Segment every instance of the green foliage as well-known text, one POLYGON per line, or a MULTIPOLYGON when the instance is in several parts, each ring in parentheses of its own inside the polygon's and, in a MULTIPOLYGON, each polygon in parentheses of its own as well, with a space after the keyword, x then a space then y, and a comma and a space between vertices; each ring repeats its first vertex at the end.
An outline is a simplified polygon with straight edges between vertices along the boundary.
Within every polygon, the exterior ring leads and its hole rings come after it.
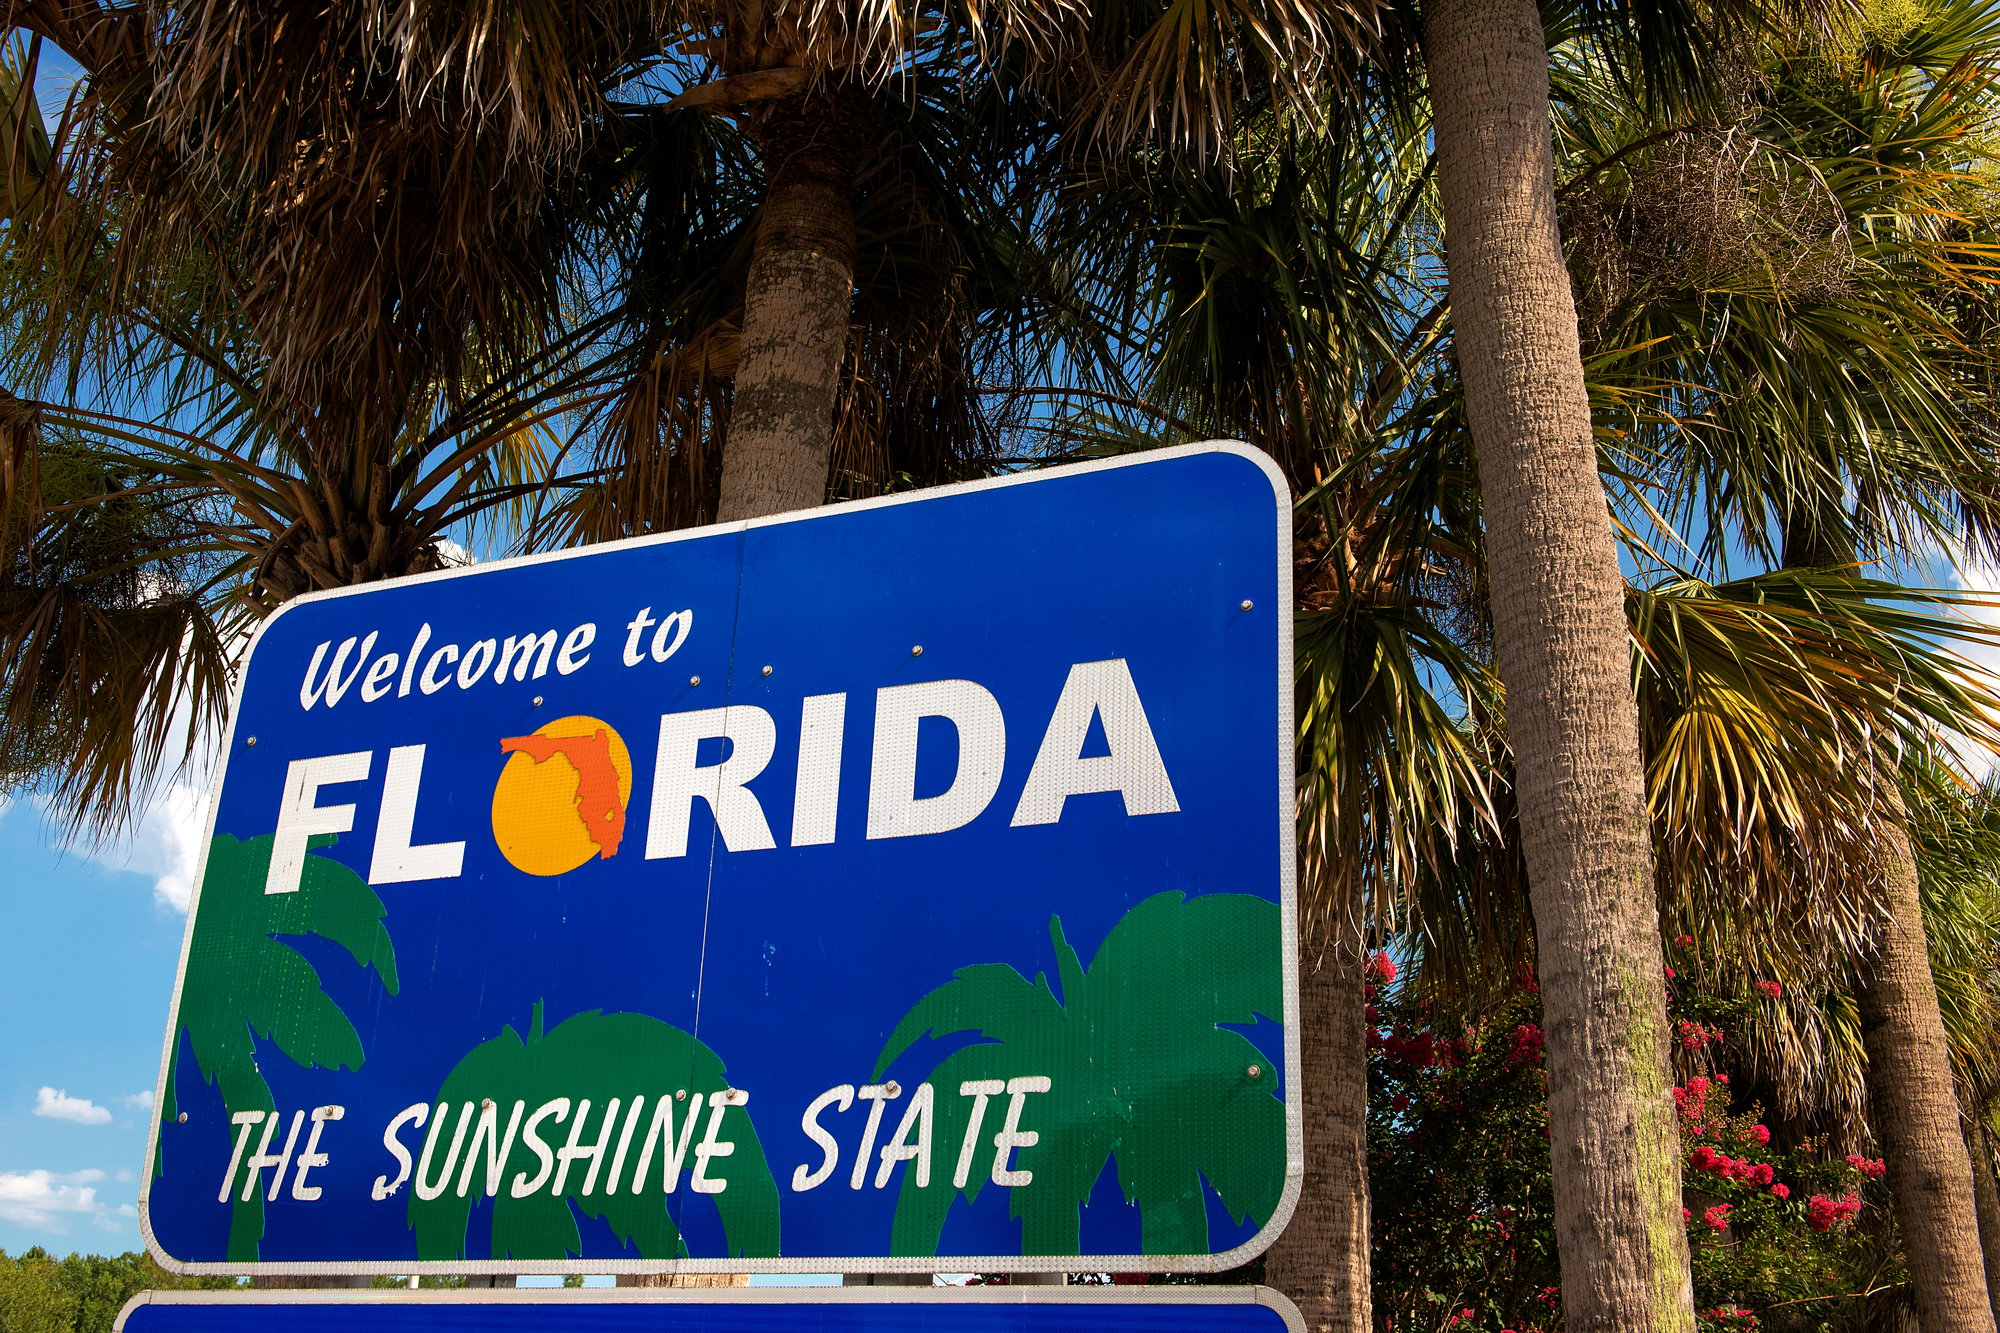
MULTIPOLYGON (((606 1123, 637 1096, 646 1096, 625 1177, 614 1183, 608 1161, 556 1176, 556 1185, 518 1198, 506 1183, 492 1200, 491 1255, 496 1258, 557 1259, 582 1255, 577 1215, 603 1218, 621 1241, 658 1260, 688 1257, 685 1243, 667 1204, 685 1196, 695 1160, 690 1150, 674 1194, 663 1194, 653 1182, 641 1194, 638 1164, 647 1128, 663 1101, 673 1114, 666 1133, 701 1135, 714 1111, 707 1098, 730 1087, 721 1058, 691 1035, 647 1015, 591 1011, 573 1016, 544 1034, 539 1004, 525 1038, 509 1027, 462 1058, 439 1088, 431 1141, 452 1144, 466 1122, 490 1108, 500 1137, 520 1102, 528 1113, 559 1097, 572 1099, 563 1123, 573 1123, 597 1107, 598 1133, 611 1133, 606 1123)), ((728 1257, 769 1257, 781 1253, 778 1189, 747 1111, 729 1109, 718 1141, 733 1141, 735 1149, 710 1172, 728 1185, 712 1196, 728 1240, 728 1257)), ((458 1176, 431 1200, 413 1190, 407 1207, 420 1259, 467 1258, 467 1233, 475 1198, 483 1197, 491 1157, 501 1156, 498 1180, 538 1179, 539 1166, 526 1142, 515 1140, 503 1156, 468 1133, 464 1156, 440 1177, 458 1176)), ((426 1185, 420 1162, 416 1184, 426 1185)))
POLYGON ((180 1278, 161 1269, 148 1255, 132 1252, 111 1256, 73 1254, 58 1260, 37 1246, 16 1257, 0 1252, 0 1333, 110 1333, 118 1313, 129 1298, 141 1290, 234 1290, 237 1279, 226 1277, 180 1278))
MULTIPOLYGON (((276 895, 264 892, 273 842, 271 835, 242 841, 222 833, 212 841, 199 895, 197 937, 203 944, 186 957, 179 1020, 201 1078, 220 1089, 226 1113, 258 1109, 275 1112, 271 1091, 258 1068, 256 1040, 265 1040, 301 1066, 357 1069, 366 1057, 355 1026, 321 988, 316 968, 285 937, 317 936, 342 947, 358 965, 373 969, 390 995, 399 989, 394 949, 382 919, 387 911, 378 896, 350 869, 323 856, 306 855, 299 890, 276 895)), ((263 1191, 253 1189, 246 1201, 240 1193, 232 1200, 229 1261, 254 1262, 263 1234, 263 1191)), ((178 1040, 160 1117, 162 1125, 175 1114, 180 1069, 178 1040)), ((312 838, 310 847, 326 847, 337 839, 329 836, 312 838)), ((156 1159, 156 1171, 165 1170, 164 1151, 156 1159)))
MULTIPOLYGON (((1133 907, 1109 932, 1086 971, 1054 917, 1050 918, 1061 996, 1043 974, 1032 981, 1001 963, 967 966, 916 1004, 887 1039, 874 1073, 877 1079, 920 1038, 975 1032, 986 1039, 943 1058, 927 1077, 937 1092, 935 1142, 948 1146, 939 1165, 951 1163, 965 1137, 973 1099, 956 1095, 962 1082, 1046 1076, 1050 1090, 1033 1098, 1039 1143, 1016 1151, 1013 1169, 1031 1171, 1032 1181, 1011 1189, 1010 1212, 1022 1221, 1022 1254, 1078 1254, 1081 1210, 1107 1162, 1115 1161, 1124 1198, 1139 1205, 1145 1253, 1209 1253, 1204 1179, 1237 1220, 1269 1218, 1284 1184, 1285 1122, 1276 1069, 1250 1040, 1225 1027, 1283 1015, 1275 904, 1243 895, 1213 894, 1189 899, 1177 892, 1157 894, 1133 907)), ((934 1256, 950 1206, 960 1192, 947 1172, 934 1170, 927 1187, 905 1174, 895 1214, 892 1254, 934 1256)), ((989 1178, 987 1154, 977 1153, 962 1193, 975 1199, 989 1178)))

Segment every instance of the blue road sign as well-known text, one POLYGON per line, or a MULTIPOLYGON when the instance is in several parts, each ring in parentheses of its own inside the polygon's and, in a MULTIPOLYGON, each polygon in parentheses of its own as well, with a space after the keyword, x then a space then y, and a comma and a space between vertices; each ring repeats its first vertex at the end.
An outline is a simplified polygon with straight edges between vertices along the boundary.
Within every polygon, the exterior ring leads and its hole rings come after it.
POLYGON ((1261 1250, 1288 1217, 1301 1168, 1295 1013, 1288 502, 1276 470, 1243 446, 1206 445, 299 598, 265 621, 251 647, 229 737, 163 1058, 141 1222, 161 1260, 179 1271, 346 1272, 1224 1269, 1261 1250))
POLYGON ((773 1288, 699 1292, 596 1289, 581 1291, 171 1292, 138 1294, 121 1310, 113 1333, 904 1333, 1296 1333, 1303 1333, 1303 1322, 1294 1304, 1270 1287, 1161 1287, 1157 1288, 773 1288))

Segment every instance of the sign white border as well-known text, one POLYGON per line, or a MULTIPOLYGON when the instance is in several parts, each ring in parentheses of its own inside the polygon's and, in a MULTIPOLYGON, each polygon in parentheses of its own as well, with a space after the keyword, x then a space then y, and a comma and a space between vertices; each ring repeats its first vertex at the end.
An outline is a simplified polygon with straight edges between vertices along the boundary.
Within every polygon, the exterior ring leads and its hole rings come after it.
POLYGON ((225 732, 197 866, 158 1073, 138 1203, 140 1229, 148 1251, 167 1271, 179 1275, 569 1275, 707 1273, 773 1274, 1099 1271, 1210 1274, 1241 1266, 1268 1248, 1280 1236, 1298 1202, 1304 1169, 1296 848, 1294 674, 1291 495, 1283 473, 1266 453, 1238 441, 1208 441, 728 523, 517 557, 341 589, 301 595, 284 604, 259 624, 246 651, 225 732), (167 1079, 175 1044, 182 991, 219 803, 240 712, 242 688, 261 638, 278 619, 299 606, 425 583, 472 577, 503 569, 586 558, 603 552, 655 546, 1077 476, 1084 473, 1138 467, 1205 454, 1232 454, 1256 465, 1272 485, 1275 506, 1278 648, 1276 765, 1277 769, 1287 1176, 1273 1215, 1256 1235, 1227 1251, 1206 1255, 803 1256, 790 1258, 510 1260, 275 1261, 246 1264, 181 1261, 163 1250, 150 1223, 150 1200, 167 1079))
POLYGON ((439 1307, 486 1305, 539 1305, 553 1310, 590 1305, 649 1305, 662 1308, 717 1306, 825 1306, 920 1305, 926 1306, 1057 1305, 1147 1307, 1262 1306, 1276 1311, 1290 1333, 1306 1333, 1302 1314, 1287 1296, 1270 1286, 1071 1287, 1005 1286, 906 1288, 880 1287, 779 1287, 724 1289, 592 1288, 585 1289, 343 1290, 141 1291, 128 1300, 115 1318, 112 1333, 123 1333, 130 1314, 143 1305, 231 1306, 412 1305, 439 1307))

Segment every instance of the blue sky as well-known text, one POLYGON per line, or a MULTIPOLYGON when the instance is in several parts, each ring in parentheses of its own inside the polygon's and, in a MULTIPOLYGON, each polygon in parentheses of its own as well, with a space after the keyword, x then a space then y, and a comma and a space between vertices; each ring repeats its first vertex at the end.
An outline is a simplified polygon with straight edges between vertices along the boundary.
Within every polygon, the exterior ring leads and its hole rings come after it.
POLYGON ((179 951, 192 838, 181 844, 177 820, 198 818, 199 802, 172 787, 131 838, 113 847, 63 853, 34 801, 13 801, 0 816, 0 936, 7 958, 0 966, 0 1009, 8 1033, 0 1050, 0 1248, 13 1253, 36 1243, 54 1251, 114 1252, 141 1247, 134 1206, 143 1162, 147 1116, 179 951))

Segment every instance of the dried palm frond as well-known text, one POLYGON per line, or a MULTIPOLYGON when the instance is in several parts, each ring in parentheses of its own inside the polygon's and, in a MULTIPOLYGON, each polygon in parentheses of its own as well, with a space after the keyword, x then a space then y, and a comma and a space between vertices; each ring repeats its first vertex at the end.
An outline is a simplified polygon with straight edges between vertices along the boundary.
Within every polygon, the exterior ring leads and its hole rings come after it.
POLYGON ((1926 753, 1939 736, 1952 735, 1983 749, 2000 747, 2000 705, 1987 674, 1945 645, 1990 643, 1994 633, 1951 612, 1985 604, 1972 594, 1913 590, 1843 575, 1787 572, 1716 585, 1684 580, 1630 594, 1641 722, 1667 929, 1700 937, 1728 923, 1747 966, 1819 968, 1868 946, 1882 914, 1870 870, 1877 826, 1901 811, 1901 792, 1877 790, 1874 775, 1904 753, 1926 753))
MULTIPOLYGON (((1925 926, 1948 1046, 1959 1083, 1977 1100, 1991 1093, 1997 1074, 1995 1032, 2000 1013, 2000 808, 1992 786, 1958 787, 1945 757, 1936 751, 1912 756, 1906 770, 1910 836, 1918 871, 1925 926)), ((1702 985, 1742 997, 1742 1015, 1730 1034, 1748 1095, 1766 1098, 1778 1115, 1808 1132, 1828 1134, 1844 1151, 1862 1151, 1869 1142, 1864 1054, 1848 959, 1815 970, 1745 965, 1727 942, 1711 936, 1688 955, 1702 985), (1781 979, 1780 995, 1759 994, 1755 981, 1781 979)))

